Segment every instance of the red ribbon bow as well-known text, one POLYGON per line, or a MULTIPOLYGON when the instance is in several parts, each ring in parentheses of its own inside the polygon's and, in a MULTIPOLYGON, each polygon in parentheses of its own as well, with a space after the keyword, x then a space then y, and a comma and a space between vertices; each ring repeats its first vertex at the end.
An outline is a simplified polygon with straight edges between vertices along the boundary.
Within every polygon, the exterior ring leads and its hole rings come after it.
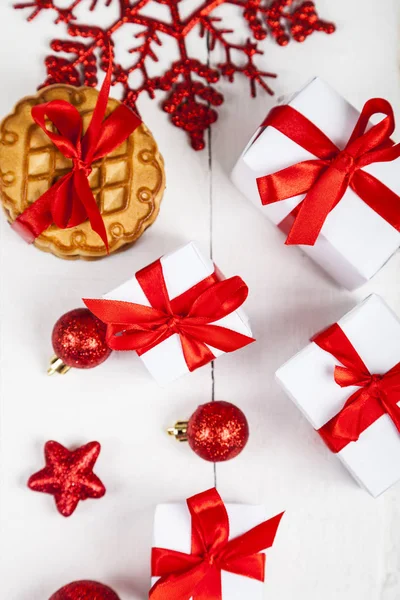
POLYGON ((247 298, 248 288, 241 278, 236 276, 219 282, 215 273, 170 301, 164 278, 161 261, 159 260, 135 274, 151 306, 113 300, 97 299, 84 300, 88 309, 107 325, 107 343, 113 350, 133 350, 141 355, 176 333, 179 335, 185 360, 190 372, 216 358, 208 346, 227 352, 232 352, 254 341, 247 336, 213 323, 238 309, 247 298))
POLYGON ((82 136, 83 125, 81 116, 76 108, 65 100, 56 100, 31 107, 33 119, 46 134, 61 153, 73 162, 73 169, 61 178, 37 200, 30 205, 13 223, 13 228, 30 243, 53 223, 62 229, 74 227, 89 219, 93 230, 97 232, 108 250, 107 234, 101 214, 89 185, 88 179, 94 162, 106 156, 123 143, 140 124, 141 120, 127 106, 120 104, 104 122, 106 112, 112 74, 112 63, 110 62, 107 74, 98 97, 91 121, 85 135, 82 136), (46 118, 54 125, 58 133, 54 133, 46 127, 46 118))
POLYGON ((394 114, 391 106, 385 99, 372 99, 366 102, 357 123, 345 148, 341 150, 317 127, 300 113, 290 106, 278 106, 271 111, 263 125, 273 127, 318 158, 304 161, 272 174, 258 178, 257 182, 262 204, 267 205, 302 194, 307 194, 305 198, 296 208, 293 214, 295 219, 285 244, 314 245, 328 215, 339 202, 349 187, 369 206, 396 229, 400 230, 400 197, 373 176, 362 169, 372 163, 393 161, 400 156, 400 144, 394 145, 390 138, 395 128, 394 114), (373 115, 381 113, 387 115, 381 122, 367 130, 369 120, 373 115))
POLYGON ((187 500, 192 522, 191 555, 163 548, 152 548, 152 576, 161 577, 150 591, 149 600, 222 600, 221 581, 221 570, 226 571, 263 582, 265 578, 265 554, 261 552, 272 546, 283 513, 259 525, 242 535, 229 541, 229 521, 225 506, 216 489, 211 489, 187 500))
POLYGON ((343 366, 335 366, 334 375, 335 382, 342 387, 355 386, 360 388, 349 397, 341 411, 318 431, 324 440, 333 452, 340 452, 348 443, 359 440, 359 435, 385 414, 389 415, 400 433, 400 408, 397 404, 400 399, 400 362, 384 374, 371 374, 352 344, 338 324, 334 324, 315 338, 313 340, 317 345, 334 356, 343 366))

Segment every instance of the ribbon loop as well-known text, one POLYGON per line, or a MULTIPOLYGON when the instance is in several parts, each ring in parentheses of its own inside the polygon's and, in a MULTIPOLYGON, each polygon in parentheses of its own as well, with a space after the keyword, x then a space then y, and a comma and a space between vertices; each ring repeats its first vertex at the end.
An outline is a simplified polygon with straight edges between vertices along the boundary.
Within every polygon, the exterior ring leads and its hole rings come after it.
POLYGON ((400 157, 400 144, 395 145, 390 138, 395 128, 395 121, 392 107, 387 100, 376 98, 366 102, 347 144, 343 150, 336 147, 329 138, 310 121, 300 113, 290 106, 282 106, 274 108, 263 123, 264 127, 271 126, 315 156, 317 160, 304 161, 275 173, 258 178, 257 183, 262 205, 268 205, 302 194, 307 194, 294 213, 294 223, 286 242, 288 244, 314 245, 329 214, 341 200, 349 186, 368 206, 400 232, 400 198, 376 178, 362 170, 366 166, 378 162, 392 161, 400 157), (378 114, 384 114, 385 118, 367 130, 370 118, 378 114))
POLYGON ((283 513, 263 523, 241 536, 229 541, 229 519, 224 503, 215 488, 191 498, 187 501, 192 521, 191 555, 161 548, 152 548, 152 576, 160 578, 152 588, 149 595, 150 600, 222 600, 221 579, 221 571, 227 571, 261 581, 265 580, 265 554, 260 553, 272 546, 283 513))
POLYGON ((64 100, 53 100, 53 101, 33 106, 31 112, 33 120, 42 130, 63 155, 67 158, 78 158, 81 154, 82 119, 76 107, 64 100), (48 128, 46 119, 48 119, 58 133, 48 128))
POLYGON ((400 362, 384 374, 371 374, 352 344, 338 324, 335 324, 317 336, 313 340, 318 346, 330 354, 344 366, 335 366, 334 373, 335 382, 342 387, 355 386, 359 388, 348 398, 340 412, 321 428, 318 432, 333 452, 340 452, 350 441, 357 441, 362 433, 384 414, 388 414, 400 433, 400 407, 396 404, 400 399, 400 362))
POLYGON ((32 107, 32 118, 61 153, 73 162, 73 170, 62 177, 37 200, 30 205, 14 222, 13 228, 31 243, 53 223, 63 229, 77 226, 88 219, 93 230, 101 237, 108 251, 108 237, 100 211, 90 187, 88 178, 92 170, 93 162, 106 156, 124 142, 140 124, 141 120, 128 107, 121 105, 104 121, 109 96, 112 74, 112 63, 110 62, 106 76, 98 97, 87 133, 82 137, 83 125, 81 116, 76 107, 64 100, 55 100, 32 107), (52 125, 48 129, 48 120, 52 125))
POLYGON ((102 321, 107 324, 107 343, 114 350, 134 350, 141 355, 176 333, 180 338, 183 353, 188 369, 192 371, 206 364, 215 358, 210 347, 226 352, 232 352, 253 342, 253 338, 213 323, 230 314, 239 308, 247 298, 248 288, 240 277, 234 277, 219 282, 215 273, 202 281, 177 298, 170 300, 164 278, 161 261, 159 260, 136 273, 136 277, 151 305, 150 307, 133 303, 100 299, 84 299, 86 306, 102 321))

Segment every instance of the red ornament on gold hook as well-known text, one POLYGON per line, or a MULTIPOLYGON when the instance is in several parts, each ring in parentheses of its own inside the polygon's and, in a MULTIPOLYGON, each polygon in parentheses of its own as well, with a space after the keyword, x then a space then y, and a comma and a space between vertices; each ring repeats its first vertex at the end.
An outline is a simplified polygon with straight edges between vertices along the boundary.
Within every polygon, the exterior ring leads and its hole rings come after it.
POLYGON ((86 308, 79 308, 69 311, 60 317, 53 328, 52 341, 54 352, 48 372, 49 376, 57 372, 64 374, 72 368, 89 369, 97 366, 106 360, 112 351, 106 343, 106 326, 86 308))
POLYGON ((97 582, 91 581, 79 581, 68 584, 53 594, 49 600, 120 600, 116 593, 109 587, 97 582))
POLYGON ((194 452, 205 460, 213 462, 221 462, 229 460, 237 456, 246 446, 249 436, 249 428, 247 420, 243 412, 237 406, 225 401, 215 401, 199 406, 188 421, 178 421, 173 428, 168 429, 168 433, 173 436, 179 441, 187 441, 194 452))

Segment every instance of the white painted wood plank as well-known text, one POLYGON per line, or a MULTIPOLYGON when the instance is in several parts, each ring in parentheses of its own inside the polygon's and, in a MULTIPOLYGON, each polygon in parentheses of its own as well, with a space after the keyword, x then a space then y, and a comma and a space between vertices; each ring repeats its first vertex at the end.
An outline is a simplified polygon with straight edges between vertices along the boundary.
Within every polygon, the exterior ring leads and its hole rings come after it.
MULTIPOLYGON (((238 361, 235 355, 217 362, 215 368, 215 398, 236 402, 249 417, 251 436, 247 450, 236 460, 217 467, 218 488, 228 500, 263 502, 272 515, 283 509, 287 511, 268 563, 267 597, 275 599, 375 600, 398 598, 400 586, 398 574, 399 538, 397 506, 400 492, 398 487, 375 501, 357 486, 333 454, 329 452, 291 402, 279 389, 274 380, 275 369, 307 343, 312 334, 336 320, 360 299, 374 291, 383 295, 395 310, 400 311, 397 255, 371 283, 353 295, 336 287, 323 273, 296 249, 285 247, 281 235, 237 193, 228 180, 228 173, 250 136, 275 102, 261 93, 255 101, 247 98, 246 82, 237 80, 236 88, 223 84, 226 102, 219 125, 212 133, 213 254, 223 269, 236 270, 248 283, 251 291, 248 308, 258 342, 244 352, 238 361)), ((275 86, 278 95, 292 92, 316 73, 326 79, 358 106, 374 95, 381 95, 391 100, 399 117, 400 91, 397 64, 397 8, 394 1, 353 3, 342 0, 333 3, 319 0, 320 15, 336 21, 339 29, 334 37, 314 36, 300 46, 293 43, 284 49, 268 45, 262 63, 266 70, 276 70, 281 74, 275 86)), ((239 19, 233 17, 223 25, 234 27, 239 19)))
MULTIPOLYGON (((5 551, 1 563, 1 595, 14 600, 42 600, 71 580, 94 578, 115 587, 124 600, 135 600, 146 597, 150 582, 150 554, 154 508, 158 502, 179 501, 214 484, 213 466, 194 458, 190 450, 167 437, 166 430, 177 418, 189 416, 198 404, 208 399, 211 392, 210 366, 159 390, 134 354, 115 354, 102 366, 91 371, 71 372, 63 378, 46 376, 47 361, 51 353, 50 336, 53 323, 63 312, 80 305, 81 296, 98 297, 133 275, 135 271, 186 241, 194 238, 207 253, 209 245, 209 170, 207 153, 195 153, 189 147, 185 135, 168 123, 168 117, 155 103, 145 98, 139 103, 143 118, 154 134, 166 161, 167 189, 158 220, 135 246, 123 253, 98 262, 62 261, 28 246, 15 235, 2 217, 0 257, 2 290, 1 299, 1 511, 0 534, 5 551), (52 497, 29 491, 25 485, 29 475, 43 466, 43 445, 50 438, 72 447, 97 438, 103 446, 96 470, 109 490, 103 500, 82 502, 74 515, 67 520, 57 514, 52 497)), ((8 1, 0 5, 0 21, 3 25, 0 63, 3 80, 7 82, 0 99, 0 114, 7 114, 17 99, 33 92, 44 77, 43 59, 48 50, 48 40, 64 36, 63 26, 55 27, 49 14, 43 14, 36 22, 26 23, 22 12, 13 11, 8 1)), ((171 63, 171 56, 160 50, 160 66, 171 63)), ((205 52, 203 42, 198 42, 197 53, 205 52)))

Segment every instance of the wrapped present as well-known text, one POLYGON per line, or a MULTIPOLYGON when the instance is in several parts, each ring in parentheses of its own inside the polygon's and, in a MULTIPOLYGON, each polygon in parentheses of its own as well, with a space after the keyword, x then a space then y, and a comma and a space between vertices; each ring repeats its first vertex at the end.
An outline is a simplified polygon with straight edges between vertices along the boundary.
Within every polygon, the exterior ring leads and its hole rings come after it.
POLYGON ((349 289, 354 289, 372 277, 398 248, 400 243, 400 180, 398 173, 400 166, 400 145, 395 145, 390 139, 395 127, 393 111, 389 103, 382 99, 370 99, 360 113, 335 91, 320 79, 316 78, 286 104, 275 107, 269 114, 244 151, 232 172, 232 180, 242 193, 258 206, 272 222, 288 234, 286 244, 296 244, 338 282, 349 289), (375 123, 377 115, 382 115, 379 123, 373 126, 369 124, 370 117, 375 123))
POLYGON ((75 87, 67 85, 53 85, 40 90, 37 95, 22 99, 0 125, 0 199, 12 227, 27 241, 62 258, 99 258, 134 242, 157 217, 165 185, 165 178, 163 162, 151 133, 132 110, 109 96, 112 74, 111 62, 100 92, 90 87, 75 87))
POLYGON ((212 489, 188 499, 186 504, 169 504, 159 505, 156 510, 154 532, 154 546, 152 552, 152 566, 153 586, 149 594, 150 600, 165 600, 169 598, 176 600, 242 600, 246 599, 259 600, 264 599, 265 561, 265 551, 272 546, 283 513, 267 521, 264 507, 258 506, 229 504, 225 506, 216 489, 212 489))
POLYGON ((240 308, 248 294, 248 288, 240 277, 225 278, 216 268, 212 261, 203 256, 193 241, 168 254, 136 273, 134 277, 99 300, 85 300, 87 307, 101 320, 107 324, 107 342, 113 350, 133 350, 137 352, 152 375, 161 386, 208 363, 225 352, 232 352, 254 341, 246 315, 240 308))
POLYGON ((329 447, 337 455, 359 483, 375 497, 381 494, 400 479, 400 321, 379 296, 371 295, 335 324, 313 338, 312 342, 276 372, 277 380, 318 432, 329 447))

